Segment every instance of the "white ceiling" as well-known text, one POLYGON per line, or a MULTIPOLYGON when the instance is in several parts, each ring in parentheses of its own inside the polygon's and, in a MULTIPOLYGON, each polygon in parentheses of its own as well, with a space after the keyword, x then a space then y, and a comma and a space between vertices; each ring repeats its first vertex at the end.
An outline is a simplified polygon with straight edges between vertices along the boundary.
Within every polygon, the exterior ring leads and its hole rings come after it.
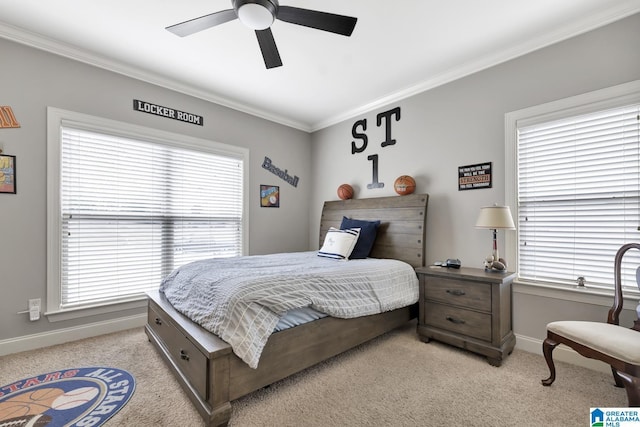
POLYGON ((166 26, 232 7, 229 0, 0 0, 0 36, 157 84, 306 131, 313 131, 567 38, 612 22, 640 11, 640 0, 281 0, 281 4, 358 17, 358 21, 351 38, 278 21, 271 28, 284 65, 270 70, 265 69, 255 34, 237 20, 182 38, 165 30, 166 26))

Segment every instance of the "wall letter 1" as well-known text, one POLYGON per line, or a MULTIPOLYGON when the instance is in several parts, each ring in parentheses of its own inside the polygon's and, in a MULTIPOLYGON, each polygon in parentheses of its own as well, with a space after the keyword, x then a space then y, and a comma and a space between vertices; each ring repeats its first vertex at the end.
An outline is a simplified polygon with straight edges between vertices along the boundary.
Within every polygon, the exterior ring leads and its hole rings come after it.
POLYGON ((378 156, 379 155, 375 154, 367 157, 368 159, 372 161, 373 172, 372 183, 368 184, 367 187, 369 189, 379 188, 383 188, 384 187, 384 183, 378 182, 378 156))

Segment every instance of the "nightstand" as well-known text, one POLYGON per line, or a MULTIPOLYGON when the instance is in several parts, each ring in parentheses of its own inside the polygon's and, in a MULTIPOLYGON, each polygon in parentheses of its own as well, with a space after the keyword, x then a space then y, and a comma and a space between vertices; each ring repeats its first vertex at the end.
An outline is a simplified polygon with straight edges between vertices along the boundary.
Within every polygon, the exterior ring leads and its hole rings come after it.
POLYGON ((513 351, 516 340, 512 330, 512 282, 517 274, 511 272, 499 273, 476 268, 467 268, 453 269, 438 267, 420 267, 415 269, 420 282, 419 313, 417 331, 421 341, 428 342, 433 339, 466 349, 485 356, 491 365, 500 366, 504 358, 513 351))

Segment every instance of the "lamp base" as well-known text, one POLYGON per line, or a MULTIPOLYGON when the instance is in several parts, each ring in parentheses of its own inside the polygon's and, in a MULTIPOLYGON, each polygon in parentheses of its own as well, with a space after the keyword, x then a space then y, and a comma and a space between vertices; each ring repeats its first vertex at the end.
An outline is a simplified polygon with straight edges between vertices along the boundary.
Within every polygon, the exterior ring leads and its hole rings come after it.
POLYGON ((484 262, 485 271, 501 272, 502 273, 507 271, 507 261, 503 258, 499 258, 496 260, 493 255, 486 258, 484 262))

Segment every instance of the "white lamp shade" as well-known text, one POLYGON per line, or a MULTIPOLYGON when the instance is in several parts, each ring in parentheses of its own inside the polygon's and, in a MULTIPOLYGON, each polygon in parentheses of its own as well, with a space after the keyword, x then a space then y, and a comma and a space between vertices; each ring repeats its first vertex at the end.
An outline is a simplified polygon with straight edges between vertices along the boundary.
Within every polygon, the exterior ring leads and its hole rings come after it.
POLYGON ((489 206, 481 208, 476 224, 476 228, 499 229, 506 229, 513 230, 516 228, 509 208, 508 206, 489 206))
POLYGON ((274 16, 270 10, 260 4, 254 3, 248 3, 239 7, 237 12, 239 20, 248 27, 255 30, 263 30, 268 28, 274 23, 274 16))

